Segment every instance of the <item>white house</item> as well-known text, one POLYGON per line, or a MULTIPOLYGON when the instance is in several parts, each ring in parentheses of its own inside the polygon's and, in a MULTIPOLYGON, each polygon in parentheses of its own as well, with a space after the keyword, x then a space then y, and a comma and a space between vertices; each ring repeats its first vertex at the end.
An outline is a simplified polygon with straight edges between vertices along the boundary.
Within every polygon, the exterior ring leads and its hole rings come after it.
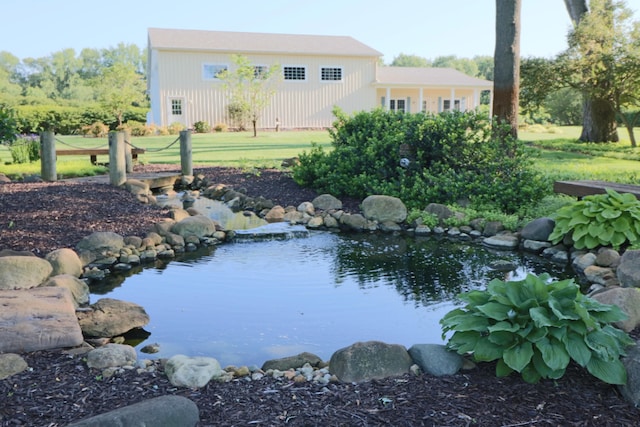
POLYGON ((229 97, 216 76, 221 70, 232 69, 231 54, 243 55, 258 67, 270 66, 276 64, 282 68, 282 78, 271 103, 262 114, 258 124, 259 128, 273 128, 277 120, 282 128, 323 128, 331 126, 334 120, 332 109, 336 106, 349 113, 382 107, 390 110, 412 112, 427 111, 436 112, 452 109, 467 110, 479 107, 481 91, 492 90, 492 82, 468 76, 453 69, 436 68, 386 67, 379 64, 382 53, 350 37, 185 30, 150 28, 148 32, 148 91, 151 103, 149 122, 163 127, 177 121, 190 128, 196 121, 205 121, 212 125, 229 122, 226 109, 229 97))

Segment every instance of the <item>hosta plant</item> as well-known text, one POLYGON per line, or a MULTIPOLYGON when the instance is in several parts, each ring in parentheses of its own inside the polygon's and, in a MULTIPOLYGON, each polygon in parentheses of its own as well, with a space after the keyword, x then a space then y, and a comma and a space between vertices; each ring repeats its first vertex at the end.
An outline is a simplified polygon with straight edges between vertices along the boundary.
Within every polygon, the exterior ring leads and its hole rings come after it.
POLYGON ((634 343, 626 333, 609 324, 623 319, 627 316, 617 306, 602 304, 582 294, 572 279, 552 282, 546 274, 540 276, 530 275, 519 281, 503 281, 495 278, 488 285, 486 290, 476 290, 461 294, 460 299, 467 304, 446 314, 441 321, 444 340, 448 332, 454 331, 447 343, 448 348, 460 354, 470 354, 475 361, 488 362, 497 360, 496 376, 506 376, 515 371, 521 374, 523 379, 530 383, 536 383, 542 378, 556 379, 562 377, 571 360, 586 368, 592 375, 607 383, 616 384, 626 384, 626 371, 620 359, 625 353, 625 348, 634 343))
POLYGON ((555 227, 548 239, 554 243, 560 242, 566 235, 570 235, 574 243, 574 247, 578 249, 592 249, 599 246, 611 246, 617 249, 624 244, 633 244, 640 239, 640 201, 632 194, 627 193, 622 194, 610 189, 606 189, 606 194, 602 194, 587 196, 581 200, 561 208, 554 217, 555 221, 555 227))

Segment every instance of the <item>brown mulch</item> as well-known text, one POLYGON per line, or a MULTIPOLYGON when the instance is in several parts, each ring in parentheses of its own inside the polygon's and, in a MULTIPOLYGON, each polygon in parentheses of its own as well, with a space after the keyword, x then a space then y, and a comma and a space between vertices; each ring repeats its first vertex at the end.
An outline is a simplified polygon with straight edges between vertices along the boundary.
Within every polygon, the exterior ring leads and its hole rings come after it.
MULTIPOLYGON (((280 425, 311 426, 640 426, 640 410, 625 401, 616 387, 602 383, 577 366, 570 366, 563 379, 530 385, 515 375, 505 378, 495 378, 494 364, 484 363, 471 370, 445 377, 425 375, 378 380, 357 384, 330 384, 325 388, 309 383, 300 384, 268 378, 256 381, 237 380, 230 383, 211 383, 201 390, 174 388, 162 373, 161 363, 156 363, 158 371, 154 374, 129 370, 110 378, 102 378, 101 373, 87 367, 81 356, 71 356, 55 351, 24 354, 31 370, 0 381, 0 426, 61 426, 73 421, 157 396, 172 394, 186 396, 198 405, 202 426, 275 426, 280 425)), ((0 249, 25 250, 41 256, 56 248, 72 247, 84 236, 94 231, 113 231, 123 235, 142 235, 155 221, 167 215, 161 209, 137 203, 128 193, 107 185, 61 182, 50 184, 0 184, 0 249)), ((228 168, 195 169, 217 182, 244 189, 251 196, 262 195, 281 205, 296 205, 315 197, 314 191, 299 188, 285 173, 270 170, 250 173, 228 168)), ((347 210, 357 210, 358 201, 347 200, 347 210)), ((141 171, 157 171, 168 167, 144 166, 141 171)))

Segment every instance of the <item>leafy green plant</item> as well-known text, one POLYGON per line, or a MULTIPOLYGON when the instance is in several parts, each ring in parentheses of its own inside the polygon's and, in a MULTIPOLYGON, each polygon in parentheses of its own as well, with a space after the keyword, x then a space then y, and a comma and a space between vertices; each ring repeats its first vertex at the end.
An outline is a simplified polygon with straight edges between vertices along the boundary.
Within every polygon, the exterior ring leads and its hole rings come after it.
POLYGON ((592 249, 599 246, 611 246, 617 249, 625 243, 634 245, 640 237, 640 203, 634 195, 629 193, 621 194, 611 189, 606 189, 606 194, 602 194, 587 196, 571 205, 561 208, 554 217, 555 221, 555 227, 548 239, 554 243, 560 242, 567 234, 574 240, 574 247, 578 249, 592 249))
POLYGON ((194 131, 197 133, 207 133, 211 131, 211 127, 207 121, 198 121, 194 123, 194 131))
POLYGON ((30 136, 20 136, 17 140, 10 144, 9 149, 14 163, 21 164, 34 162, 40 159, 40 145, 38 135, 32 135, 30 136))
POLYGON ((436 215, 426 211, 418 209, 411 209, 408 214, 406 221, 411 224, 415 222, 428 227, 431 228, 438 226, 439 220, 436 215))
POLYGON ((484 291, 476 290, 459 295, 466 306, 452 310, 441 319, 444 340, 448 331, 455 331, 447 343, 448 348, 460 354, 471 353, 476 361, 488 362, 497 360, 496 375, 502 377, 518 371, 526 382, 536 383, 542 378, 558 379, 563 376, 571 359, 587 369, 590 374, 607 383, 616 384, 626 384, 626 371, 620 359, 625 353, 625 348, 635 342, 625 333, 609 324, 627 318, 619 307, 600 303, 582 294, 572 279, 550 282, 547 274, 539 276, 531 275, 520 281, 492 280, 484 291))

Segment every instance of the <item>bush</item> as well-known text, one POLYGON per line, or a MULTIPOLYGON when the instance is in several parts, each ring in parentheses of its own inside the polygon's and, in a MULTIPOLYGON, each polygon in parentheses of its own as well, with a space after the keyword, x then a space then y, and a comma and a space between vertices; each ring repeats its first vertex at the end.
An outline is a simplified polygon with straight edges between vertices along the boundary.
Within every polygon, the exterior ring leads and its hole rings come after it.
POLYGON ((611 246, 617 249, 624 244, 635 244, 640 239, 640 201, 632 194, 628 193, 622 194, 610 189, 606 189, 606 194, 600 194, 587 196, 573 204, 563 207, 554 215, 555 227, 548 239, 554 243, 560 242, 568 234, 573 240, 573 246, 578 249, 591 249, 601 246, 611 246))
POLYGON ((168 133, 171 135, 175 135, 179 134, 179 132, 185 129, 185 127, 182 123, 176 122, 172 122, 167 128, 168 133))
POLYGON ((363 198, 372 194, 383 194, 398 197, 410 208, 422 208, 429 202, 452 204, 464 198, 473 205, 492 206, 497 210, 511 213, 521 206, 532 204, 544 197, 551 187, 532 167, 531 151, 522 144, 508 136, 494 138, 492 124, 477 113, 412 114, 388 112, 380 110, 358 113, 349 118, 339 110, 335 110, 336 120, 331 131, 333 150, 327 153, 315 144, 310 151, 300 154, 300 164, 293 169, 293 176, 298 184, 336 195, 363 198))
POLYGON ((194 123, 194 131, 197 133, 208 133, 212 130, 208 122, 204 121, 198 121, 194 123))
POLYGON ((129 132, 131 136, 141 137, 142 136, 149 136, 154 134, 155 129, 143 123, 137 121, 131 120, 124 124, 125 129, 129 132))
POLYGON ((609 384, 626 384, 626 371, 619 358, 625 354, 625 348, 634 343, 626 333, 613 327, 610 323, 622 320, 627 316, 616 306, 602 304, 581 294, 578 287, 571 279, 548 283, 549 275, 540 276, 528 275, 524 280, 507 282, 496 279, 490 282, 484 291, 472 291, 459 296, 467 304, 463 307, 455 309, 445 315, 441 321, 444 339, 447 332, 454 331, 447 344, 448 348, 462 354, 472 353, 474 360, 487 362, 497 360, 496 375, 500 377, 519 371, 526 382, 536 383, 542 378, 556 379, 562 377, 571 359, 586 369, 590 374, 609 384))
POLYGON ((15 111, 7 105, 0 104, 0 143, 7 143, 11 144, 16 140, 17 136, 17 122, 15 116, 15 111))
POLYGON ((81 131, 84 136, 103 137, 107 136, 109 129, 104 123, 100 122, 94 122, 93 124, 86 126, 81 127, 81 131))
POLYGON ((228 131, 228 127, 227 124, 223 123, 219 123, 214 126, 214 130, 217 132, 226 132, 228 131))
POLYGON ((40 143, 38 135, 32 135, 30 136, 20 136, 13 142, 11 144, 9 148, 14 163, 21 164, 34 162, 40 160, 40 143))

